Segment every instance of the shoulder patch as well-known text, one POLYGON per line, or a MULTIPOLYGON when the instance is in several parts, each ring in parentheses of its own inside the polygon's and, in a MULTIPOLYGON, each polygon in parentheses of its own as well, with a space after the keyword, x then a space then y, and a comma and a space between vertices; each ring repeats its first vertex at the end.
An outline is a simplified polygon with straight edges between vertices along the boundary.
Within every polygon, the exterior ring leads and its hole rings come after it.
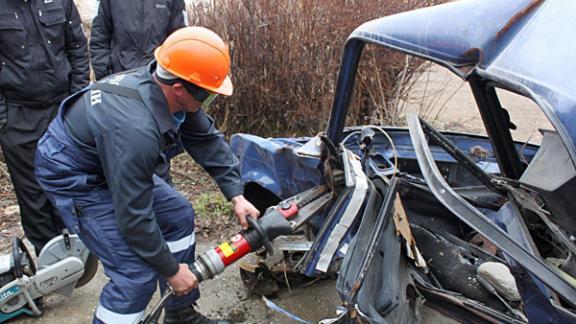
POLYGON ((101 103, 102 99, 101 97, 102 93, 101 90, 92 90, 90 91, 91 105, 92 107, 96 105, 97 104, 101 103))
POLYGON ((114 85, 120 85, 120 84, 125 77, 127 75, 123 74, 120 74, 112 76, 106 80, 104 81, 107 83, 114 85))

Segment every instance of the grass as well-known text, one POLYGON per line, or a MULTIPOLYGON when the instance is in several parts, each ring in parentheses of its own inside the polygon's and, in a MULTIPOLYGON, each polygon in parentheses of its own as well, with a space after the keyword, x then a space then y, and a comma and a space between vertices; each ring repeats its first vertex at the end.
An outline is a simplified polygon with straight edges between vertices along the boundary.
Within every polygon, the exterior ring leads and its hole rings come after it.
POLYGON ((196 215, 200 219, 230 218, 232 215, 232 204, 226 200, 224 196, 219 192, 206 192, 208 193, 203 193, 196 197, 192 199, 192 203, 194 207, 196 215))

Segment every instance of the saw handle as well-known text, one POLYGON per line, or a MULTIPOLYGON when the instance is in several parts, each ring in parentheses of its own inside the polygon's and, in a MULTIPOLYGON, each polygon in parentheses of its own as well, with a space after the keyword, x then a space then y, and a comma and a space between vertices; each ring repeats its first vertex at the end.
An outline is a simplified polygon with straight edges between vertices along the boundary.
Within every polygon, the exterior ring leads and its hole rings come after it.
POLYGON ((14 237, 12 244, 12 259, 14 263, 14 275, 18 278, 22 278, 24 274, 24 270, 22 264, 24 256, 29 260, 28 265, 33 274, 36 273, 36 268, 33 262, 29 251, 21 239, 14 237))
POLYGON ((22 278, 23 274, 23 271, 21 262, 23 253, 20 250, 20 246, 21 240, 17 237, 13 238, 12 249, 12 259, 14 263, 14 275, 18 278, 22 278))

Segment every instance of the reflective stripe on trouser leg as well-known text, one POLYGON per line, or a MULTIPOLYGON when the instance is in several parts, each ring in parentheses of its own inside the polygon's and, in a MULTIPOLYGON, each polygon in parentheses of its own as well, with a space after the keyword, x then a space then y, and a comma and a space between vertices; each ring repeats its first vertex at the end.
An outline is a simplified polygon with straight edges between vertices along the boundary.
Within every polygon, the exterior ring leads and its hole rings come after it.
MULTIPOLYGON (((111 193, 107 190, 95 190, 90 193, 74 198, 75 204, 82 207, 83 215, 78 217, 79 227, 79 236, 88 248, 98 256, 110 280, 104 288, 100 297, 100 304, 94 318, 94 323, 129 323, 133 318, 136 322, 144 311, 157 287, 159 278, 161 288, 165 289, 165 282, 154 269, 139 257, 126 243, 118 229, 112 205, 111 193)), ((156 216, 156 220, 168 245, 180 263, 193 263, 195 246, 194 227, 194 212, 191 205, 184 197, 158 177, 154 176, 153 206, 156 216)), ((198 291, 195 290, 187 295, 173 298, 168 301, 166 306, 170 308, 177 308, 193 303, 198 297, 198 291)))
POLYGON ((123 323, 130 324, 134 323, 138 323, 143 318, 145 314, 145 310, 136 313, 130 314, 120 314, 116 312, 110 310, 99 304, 96 310, 95 314, 94 323, 103 323, 110 324, 119 323, 117 324, 123 323))

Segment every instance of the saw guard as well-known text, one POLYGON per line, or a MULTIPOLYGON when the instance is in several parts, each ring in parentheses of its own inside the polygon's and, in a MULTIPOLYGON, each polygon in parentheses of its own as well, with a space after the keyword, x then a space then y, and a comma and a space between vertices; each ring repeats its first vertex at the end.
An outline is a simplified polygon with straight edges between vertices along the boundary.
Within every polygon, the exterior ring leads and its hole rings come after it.
POLYGON ((74 283, 59 290, 58 292, 67 295, 75 288, 83 286, 91 280, 95 276, 98 264, 97 259, 89 251, 77 235, 69 234, 64 234, 56 237, 49 241, 41 251, 37 261, 37 268, 40 270, 56 263, 66 258, 73 256, 78 258, 84 263, 84 272, 80 278, 74 283))

